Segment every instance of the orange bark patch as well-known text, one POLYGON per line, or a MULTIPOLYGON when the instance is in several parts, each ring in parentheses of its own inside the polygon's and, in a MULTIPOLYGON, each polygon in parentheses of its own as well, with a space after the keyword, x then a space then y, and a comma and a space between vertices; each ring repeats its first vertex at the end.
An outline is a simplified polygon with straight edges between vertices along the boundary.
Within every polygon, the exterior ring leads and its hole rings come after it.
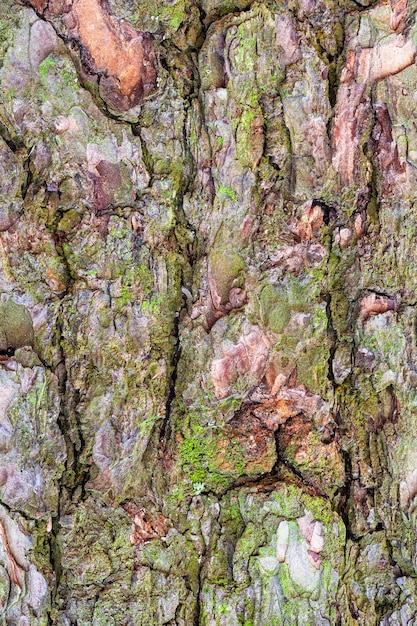
POLYGON ((47 20, 49 14, 62 15, 62 23, 73 41, 76 41, 80 49, 80 57, 84 71, 97 76, 101 95, 104 101, 115 110, 125 111, 143 102, 144 98, 155 89, 157 76, 155 54, 153 50, 150 35, 139 31, 125 21, 116 19, 109 12, 107 4, 104 0, 76 0, 70 5, 64 0, 58 0, 50 5, 45 12, 48 3, 44 0, 28 0, 37 12, 43 12, 47 20))
POLYGON ((391 7, 390 28, 395 31, 399 32, 403 28, 405 20, 407 16, 408 8, 408 0, 391 0, 391 7))
POLYGON ((394 299, 387 296, 374 293, 371 293, 363 298, 361 302, 360 309, 360 315, 365 321, 369 316, 381 314, 385 313, 389 311, 393 311, 397 310, 398 306, 394 299))
POLYGON ((147 94, 155 87, 156 79, 155 58, 151 45, 149 35, 139 32, 127 23, 116 19, 109 14, 106 6, 99 0, 78 0, 74 2, 72 12, 77 22, 76 28, 81 42, 88 52, 90 57, 89 64, 92 71, 105 73, 100 82, 103 97, 112 107, 122 110, 126 110, 140 103, 147 94))
POLYGON ((298 415, 299 409, 291 399, 279 398, 279 399, 265 402, 257 407, 253 408, 252 413, 270 430, 274 431, 289 418, 298 415))
POLYGON ((271 472, 276 462, 276 450, 274 433, 269 429, 249 411, 237 414, 227 426, 227 436, 218 442, 219 453, 216 458, 216 465, 218 469, 227 472, 235 472, 237 463, 242 460, 244 465, 240 472, 242 474, 254 474, 271 472))

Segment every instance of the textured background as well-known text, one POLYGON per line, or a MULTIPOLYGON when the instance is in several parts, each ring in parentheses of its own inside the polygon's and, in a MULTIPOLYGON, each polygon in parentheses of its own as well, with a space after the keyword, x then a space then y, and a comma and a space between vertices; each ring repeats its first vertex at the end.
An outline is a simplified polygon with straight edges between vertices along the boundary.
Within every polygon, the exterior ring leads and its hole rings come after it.
POLYGON ((416 1, 292 0, 171 0, 33 0, 22 3, 0 0, 0 609, 2 623, 11 626, 145 626, 411 625, 416 623, 417 378, 417 140, 416 1))

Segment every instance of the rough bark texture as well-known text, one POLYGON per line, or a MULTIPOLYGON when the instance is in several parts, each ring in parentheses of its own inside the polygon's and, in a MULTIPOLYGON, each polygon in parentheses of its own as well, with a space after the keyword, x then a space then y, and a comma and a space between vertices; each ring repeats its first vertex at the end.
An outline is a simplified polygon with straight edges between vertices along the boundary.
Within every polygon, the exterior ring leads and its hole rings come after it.
POLYGON ((143 0, 0 0, 0 620, 9 626, 139 626, 416 625, 417 425, 417 97, 415 0, 264 0, 143 0))

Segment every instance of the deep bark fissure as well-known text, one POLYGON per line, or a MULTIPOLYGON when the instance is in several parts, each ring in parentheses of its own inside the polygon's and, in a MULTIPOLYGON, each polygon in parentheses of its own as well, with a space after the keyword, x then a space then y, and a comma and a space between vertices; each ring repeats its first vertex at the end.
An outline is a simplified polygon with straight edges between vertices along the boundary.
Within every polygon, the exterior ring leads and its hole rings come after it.
POLYGON ((329 349, 328 370, 327 377, 333 386, 333 390, 335 390, 337 386, 333 369, 333 365, 336 352, 338 344, 337 334, 335 329, 333 325, 332 312, 332 297, 330 292, 323 297, 326 303, 327 329, 329 341, 329 349))
POLYGON ((200 626, 201 608, 201 598, 200 598, 203 588, 202 571, 204 564, 204 557, 202 557, 202 561, 199 565, 198 576, 198 586, 196 594, 196 602, 195 606, 194 615, 193 626, 200 626))
POLYGON ((169 427, 173 402, 174 402, 176 394, 176 388, 178 372, 178 366, 181 356, 180 322, 180 314, 181 310, 174 315, 172 336, 174 340, 174 344, 172 352, 170 367, 171 372, 169 376, 167 391, 167 397, 165 405, 165 412, 160 429, 160 440, 165 440, 169 427))
POLYGON ((79 401, 79 393, 70 390, 70 384, 63 341, 64 334, 62 317, 65 313, 61 303, 55 332, 58 349, 58 361, 53 369, 58 377, 58 389, 60 396, 60 403, 57 424, 64 439, 66 450, 66 456, 63 473, 58 481, 58 503, 56 516, 52 516, 52 526, 49 536, 50 554, 52 571, 56 574, 51 594, 52 601, 49 611, 48 619, 51 620, 51 615, 55 608, 59 592, 63 572, 60 542, 61 526, 60 519, 65 513, 69 503, 83 500, 85 496, 85 486, 89 478, 89 469, 80 461, 86 443, 82 434, 80 422, 75 418, 79 401), (73 434, 77 433, 78 442, 73 440, 73 434))
POLYGON ((351 521, 349 515, 349 510, 351 495, 352 497, 351 491, 353 483, 352 472, 352 464, 351 457, 348 451, 341 449, 341 454, 344 462, 345 472, 345 483, 339 490, 338 495, 339 501, 337 505, 337 511, 343 521, 346 531, 346 537, 352 541, 356 542, 360 539, 351 531, 351 521))
POLYGON ((13 138, 10 132, 6 126, 0 121, 0 136, 13 153, 17 153, 20 150, 25 149, 24 144, 18 137, 13 138))

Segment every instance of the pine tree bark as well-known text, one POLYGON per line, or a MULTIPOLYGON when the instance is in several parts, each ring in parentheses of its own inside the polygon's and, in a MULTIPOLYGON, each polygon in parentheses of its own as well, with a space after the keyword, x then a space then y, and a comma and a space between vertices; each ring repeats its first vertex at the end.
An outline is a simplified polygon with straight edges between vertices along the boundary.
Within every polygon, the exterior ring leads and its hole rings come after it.
POLYGON ((417 136, 416 127, 416 1, 290 0, 286 3, 243 0, 185 0, 142 2, 115 0, 0 0, 0 614, 3 625, 248 626, 303 625, 410 625, 416 621, 417 370, 416 319, 417 136))

